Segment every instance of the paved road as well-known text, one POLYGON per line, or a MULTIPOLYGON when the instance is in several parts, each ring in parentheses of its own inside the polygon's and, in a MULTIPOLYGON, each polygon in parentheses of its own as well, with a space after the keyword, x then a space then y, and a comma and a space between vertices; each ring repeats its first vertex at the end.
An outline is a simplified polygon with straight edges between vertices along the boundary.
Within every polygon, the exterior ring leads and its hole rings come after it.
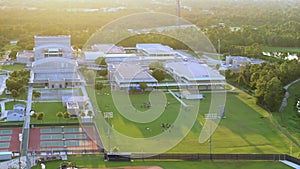
POLYGON ((32 104, 32 95, 33 89, 34 88, 30 87, 28 89, 28 96, 27 100, 26 113, 24 124, 24 128, 28 129, 29 127, 30 129, 30 112, 32 104))

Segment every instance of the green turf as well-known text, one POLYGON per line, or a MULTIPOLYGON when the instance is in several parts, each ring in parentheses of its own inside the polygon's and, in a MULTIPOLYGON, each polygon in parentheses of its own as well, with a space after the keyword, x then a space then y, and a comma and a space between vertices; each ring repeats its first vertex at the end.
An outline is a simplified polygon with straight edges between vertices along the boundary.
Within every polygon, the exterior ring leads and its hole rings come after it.
MULTIPOLYGON (((161 125, 162 123, 166 123, 170 124, 176 119, 180 105, 178 103, 169 93, 167 97, 170 104, 166 109, 164 113, 156 120, 150 123, 144 123, 146 124, 139 123, 135 123, 125 118, 119 113, 114 113, 113 118, 110 122, 114 125, 114 129, 122 133, 126 133, 128 136, 137 137, 147 137, 154 136, 158 134, 163 132, 161 125), (148 126, 152 131, 145 130, 148 126)), ((112 102, 111 94, 107 95, 103 93, 110 93, 109 89, 107 88, 97 92, 97 98, 101 112, 118 112, 116 108, 112 102)), ((150 108, 145 107, 141 107, 145 103, 149 102, 148 96, 148 92, 144 94, 136 94, 130 95, 131 102, 135 108, 141 111, 146 111, 150 108)))
POLYGON ((78 120, 76 119, 69 119, 59 118, 56 116, 57 112, 65 112, 67 111, 65 107, 63 107, 62 102, 35 102, 37 103, 33 103, 32 108, 36 113, 43 112, 45 113, 44 117, 42 121, 36 120, 38 119, 31 118, 31 123, 71 123, 78 122, 78 120))
MULTIPOLYGON (((292 144, 290 140, 279 131, 271 122, 269 118, 270 115, 264 110, 255 104, 255 99, 252 97, 244 93, 234 94, 236 93, 228 93, 225 112, 226 116, 220 123, 212 138, 213 142, 213 153, 290 153, 290 147, 293 146, 293 154, 297 156, 299 153, 300 148, 292 144)), ((162 115, 157 119, 150 123, 145 124, 132 122, 120 115, 113 105, 111 95, 106 95, 102 93, 109 93, 109 89, 106 88, 96 95, 100 109, 103 111, 110 111, 114 112, 114 116, 111 122, 113 124, 113 128, 126 135, 137 137, 148 137, 162 132, 160 124, 163 122, 171 123, 176 118, 180 104, 174 98, 169 95, 166 95, 168 99, 173 107, 166 109, 162 115), (151 128, 151 132, 145 130, 145 126, 151 128)), ((194 126, 185 138, 176 146, 169 151, 169 153, 209 153, 209 141, 199 145, 198 139, 204 120, 204 114, 206 114, 210 105, 210 94, 206 94, 206 98, 200 103, 200 108, 197 120, 194 126)), ((142 109, 138 106, 143 102, 147 102, 147 94, 130 96, 131 100, 137 109, 142 109)), ((106 138, 103 138, 104 144, 106 138)))
MULTIPOLYGON (((268 168, 277 169, 286 169, 291 168, 277 161, 169 161, 147 160, 141 161, 143 160, 136 160, 133 162, 104 162, 102 157, 98 155, 80 155, 78 156, 68 156, 68 161, 73 162, 77 167, 94 168, 98 168, 115 167, 121 169, 121 166, 159 166, 164 169, 197 169, 201 168, 210 169, 242 169, 240 168, 247 169, 264 169, 268 168)), ((54 162, 45 163, 47 168, 58 168, 62 161, 58 161, 54 162)), ((39 169, 41 166, 36 166, 31 169, 39 169)))
POLYGON ((4 65, 0 66, 0 69, 12 71, 21 70, 25 70, 23 69, 27 66, 23 65, 16 64, 14 65, 4 65))
POLYGON ((290 96, 288 99, 288 104, 286 108, 281 112, 274 113, 274 116, 281 125, 285 128, 300 142, 300 118, 300 113, 297 112, 296 105, 297 100, 300 99, 300 82, 293 84, 288 90, 289 94, 290 92, 290 96))
POLYGON ((18 101, 13 101, 9 102, 6 102, 5 105, 5 109, 8 110, 12 110, 14 105, 17 104, 22 104, 26 106, 26 103, 18 101))

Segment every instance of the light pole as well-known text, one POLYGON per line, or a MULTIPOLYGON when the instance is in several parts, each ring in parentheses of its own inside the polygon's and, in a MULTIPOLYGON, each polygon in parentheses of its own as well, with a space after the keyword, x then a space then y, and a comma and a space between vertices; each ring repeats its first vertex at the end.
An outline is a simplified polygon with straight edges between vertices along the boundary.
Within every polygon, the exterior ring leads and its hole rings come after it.
POLYGON ((218 119, 220 116, 217 114, 205 114, 205 119, 208 120, 209 120, 210 126, 210 143, 209 141, 210 145, 210 158, 212 161, 212 120, 218 119))
POLYGON ((108 123, 108 154, 110 151, 110 126, 109 119, 113 118, 113 112, 104 112, 104 118, 107 119, 108 119, 107 125, 108 123))

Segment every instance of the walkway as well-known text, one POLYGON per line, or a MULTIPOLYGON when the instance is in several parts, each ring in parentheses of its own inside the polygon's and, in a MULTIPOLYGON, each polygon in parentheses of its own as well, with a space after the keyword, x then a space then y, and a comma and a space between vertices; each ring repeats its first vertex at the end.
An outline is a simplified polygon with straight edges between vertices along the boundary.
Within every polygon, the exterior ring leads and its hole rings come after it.
POLYGON ((168 92, 176 99, 185 107, 187 107, 187 105, 179 98, 174 94, 176 93, 174 93, 169 89, 168 88, 168 92))
POLYGON ((298 82, 300 82, 300 78, 292 82, 285 86, 284 87, 284 88, 286 91, 285 95, 283 99, 282 104, 279 110, 281 113, 287 105, 287 101, 290 95, 288 91, 288 88, 292 85, 298 82))
POLYGON ((298 165, 289 161, 285 160, 281 160, 279 161, 295 169, 300 169, 300 165, 298 165))
POLYGON ((88 104, 87 105, 89 110, 94 110, 89 97, 86 90, 85 86, 82 85, 80 88, 81 88, 82 93, 84 97, 88 99, 87 102, 88 104))

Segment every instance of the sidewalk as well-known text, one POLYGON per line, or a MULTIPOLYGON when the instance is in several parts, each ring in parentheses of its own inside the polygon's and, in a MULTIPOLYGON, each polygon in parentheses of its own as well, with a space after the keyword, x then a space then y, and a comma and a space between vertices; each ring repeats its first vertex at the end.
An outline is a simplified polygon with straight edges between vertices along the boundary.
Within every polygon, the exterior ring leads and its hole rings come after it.
POLYGON ((298 165, 289 161, 285 160, 281 160, 279 161, 291 167, 296 169, 300 169, 300 165, 298 165))

